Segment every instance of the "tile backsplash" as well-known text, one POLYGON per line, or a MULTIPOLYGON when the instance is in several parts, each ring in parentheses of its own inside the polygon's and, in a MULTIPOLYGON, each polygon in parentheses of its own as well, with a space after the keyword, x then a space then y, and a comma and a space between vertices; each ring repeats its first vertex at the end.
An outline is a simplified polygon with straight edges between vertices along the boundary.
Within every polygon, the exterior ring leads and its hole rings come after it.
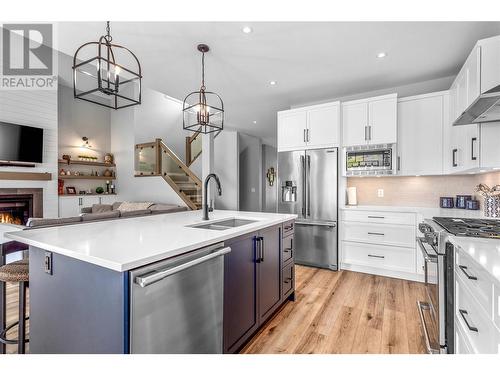
POLYGON ((480 201, 481 210, 483 206, 483 198, 474 192, 474 187, 481 182, 491 187, 500 183, 500 172, 491 172, 485 174, 467 175, 404 177, 352 177, 347 179, 347 187, 356 187, 358 204, 363 205, 413 206, 422 207, 439 207, 439 197, 446 196, 454 197, 459 194, 465 194, 472 195, 480 201), (383 197, 379 197, 380 189, 383 189, 383 197))

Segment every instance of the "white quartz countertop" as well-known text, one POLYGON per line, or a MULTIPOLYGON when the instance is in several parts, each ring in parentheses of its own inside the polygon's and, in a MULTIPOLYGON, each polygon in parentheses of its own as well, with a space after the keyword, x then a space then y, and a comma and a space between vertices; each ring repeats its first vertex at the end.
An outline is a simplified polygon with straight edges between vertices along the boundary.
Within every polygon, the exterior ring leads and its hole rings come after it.
POLYGON ((20 231, 24 229, 26 227, 22 226, 13 224, 6 224, 2 223, 1 225, 0 223, 0 244, 6 243, 12 241, 12 239, 6 238, 4 234, 9 232, 20 231))
POLYGON ((187 211, 183 212, 78 224, 47 228, 42 228, 4 234, 9 238, 36 247, 117 271, 122 272, 213 244, 290 220, 295 219, 297 215, 250 212, 216 210, 210 213, 210 221, 215 221, 233 218, 256 220, 256 222, 238 227, 220 231, 187 227, 188 225, 199 224, 209 222, 201 220, 202 211, 187 211))
POLYGON ((415 207, 395 206, 391 206, 360 205, 356 206, 347 206, 341 207, 341 210, 375 211, 394 212, 398 212, 415 213, 419 215, 424 219, 431 219, 434 217, 445 217, 468 218, 485 218, 483 210, 469 210, 452 208, 454 209, 445 209, 437 207, 436 208, 428 207, 415 207))
POLYGON ((498 282, 500 283, 500 240, 496 239, 489 239, 475 238, 452 236, 447 237, 447 239, 456 246, 461 248, 465 252, 471 256, 480 266, 487 270, 490 275, 498 282))

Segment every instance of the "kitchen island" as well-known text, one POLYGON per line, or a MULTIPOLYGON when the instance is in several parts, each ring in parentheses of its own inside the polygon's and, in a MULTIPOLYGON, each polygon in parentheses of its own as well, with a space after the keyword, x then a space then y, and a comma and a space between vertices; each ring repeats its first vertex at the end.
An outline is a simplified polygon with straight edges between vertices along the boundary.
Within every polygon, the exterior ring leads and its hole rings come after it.
POLYGON ((236 352, 285 301, 294 298, 293 251, 294 215, 215 210, 210 221, 202 221, 200 211, 193 211, 29 230, 6 234, 9 238, 30 245, 30 353, 131 353, 236 352))

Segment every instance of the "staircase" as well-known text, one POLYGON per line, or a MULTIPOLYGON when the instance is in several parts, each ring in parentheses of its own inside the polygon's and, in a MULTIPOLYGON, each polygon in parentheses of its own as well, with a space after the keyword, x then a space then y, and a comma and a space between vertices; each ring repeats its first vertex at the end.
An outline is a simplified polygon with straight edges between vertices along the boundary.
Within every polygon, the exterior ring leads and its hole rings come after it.
POLYGON ((202 206, 202 181, 177 157, 173 151, 169 149, 161 139, 157 139, 153 142, 138 144, 135 147, 135 177, 149 177, 160 176, 167 182, 183 201, 191 210, 199 210, 202 206))

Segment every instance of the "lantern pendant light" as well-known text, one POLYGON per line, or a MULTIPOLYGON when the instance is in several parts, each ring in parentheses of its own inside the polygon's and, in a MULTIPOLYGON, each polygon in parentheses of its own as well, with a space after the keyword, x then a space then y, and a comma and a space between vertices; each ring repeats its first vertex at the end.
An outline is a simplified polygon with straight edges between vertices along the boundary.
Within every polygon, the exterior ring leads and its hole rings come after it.
POLYGON ((141 104, 141 86, 142 74, 141 65, 135 54, 126 47, 113 43, 113 39, 110 33, 110 24, 109 20, 106 24, 106 35, 101 36, 97 42, 88 42, 79 47, 75 53, 73 60, 73 78, 74 98, 83 100, 113 109, 118 109, 141 104))
POLYGON ((198 133, 206 134, 221 131, 223 130, 224 118, 224 106, 221 97, 217 94, 210 91, 206 91, 205 82, 205 53, 209 51, 209 47, 204 44, 200 44, 196 47, 202 54, 202 80, 200 89, 187 95, 183 103, 183 129, 198 133))

